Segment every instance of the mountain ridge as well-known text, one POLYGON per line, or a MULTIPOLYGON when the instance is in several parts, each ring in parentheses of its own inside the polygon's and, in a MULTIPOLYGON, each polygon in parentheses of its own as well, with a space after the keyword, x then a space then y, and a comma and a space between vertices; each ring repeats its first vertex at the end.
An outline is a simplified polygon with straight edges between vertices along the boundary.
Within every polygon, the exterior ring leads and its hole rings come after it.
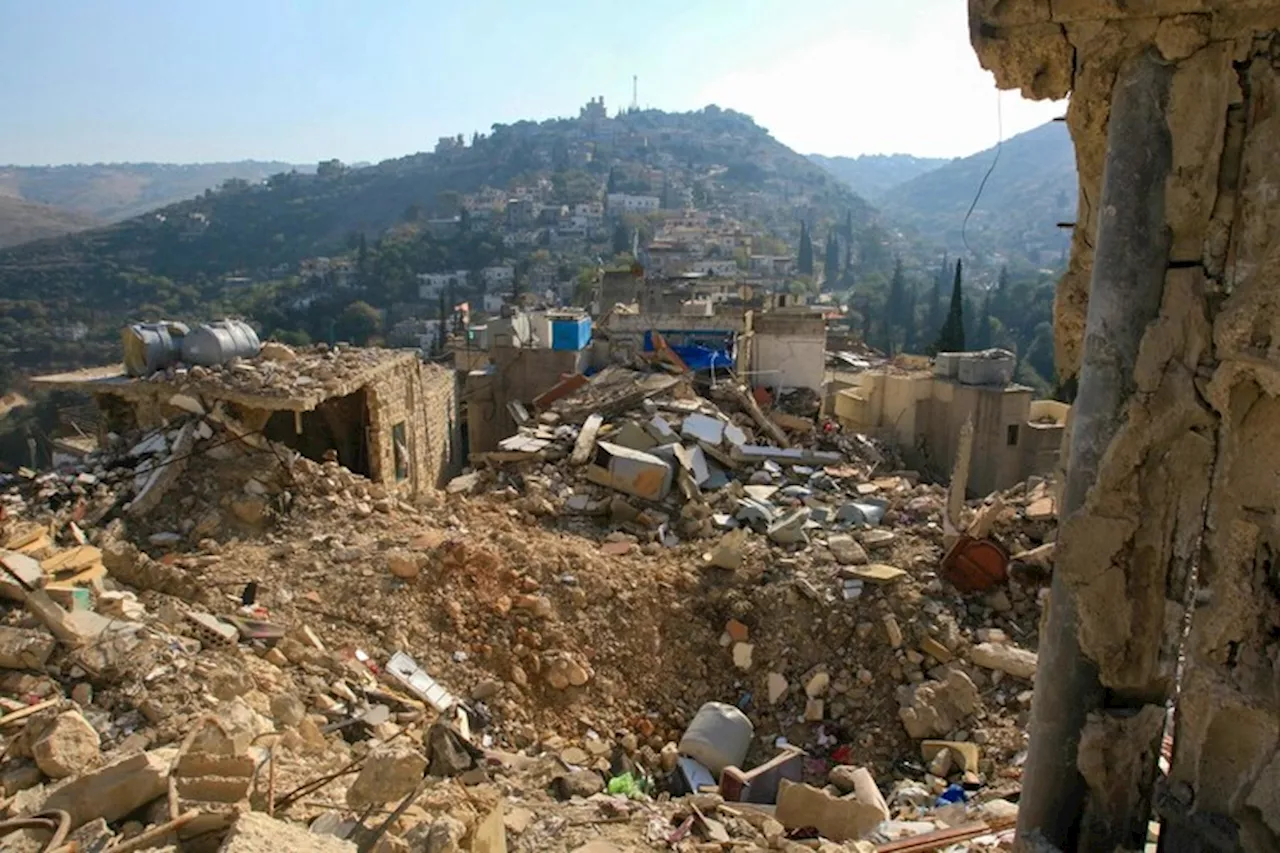
POLYGON ((930 158, 901 153, 889 154, 865 154, 854 157, 807 154, 808 159, 825 169, 848 185, 857 193, 871 202, 875 202, 893 188, 920 175, 935 169, 951 161, 945 158, 930 158))

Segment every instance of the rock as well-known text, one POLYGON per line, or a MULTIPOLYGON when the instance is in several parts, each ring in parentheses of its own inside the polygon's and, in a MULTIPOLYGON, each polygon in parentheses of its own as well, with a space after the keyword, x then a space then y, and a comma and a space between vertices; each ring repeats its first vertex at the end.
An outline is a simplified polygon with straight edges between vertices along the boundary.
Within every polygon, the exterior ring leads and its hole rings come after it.
POLYGON ((192 751, 224 756, 239 756, 245 753, 255 738, 275 730, 271 722, 257 712, 240 696, 216 706, 211 716, 193 736, 190 747, 192 751))
POLYGON ((259 356, 262 360, 269 361, 287 362, 295 360, 297 356, 294 350, 286 344, 275 341, 268 341, 261 344, 259 352, 259 356))
POLYGON ((876 584, 890 584, 902 579, 907 574, 905 570, 885 564, 870 564, 868 565, 854 567, 850 572, 851 576, 857 579, 876 584))
POLYGON ((1036 653, 1005 644, 981 643, 970 650, 970 659, 974 664, 989 669, 997 670, 1018 678, 1033 680, 1037 665, 1037 657, 1036 653))
POLYGON ((31 761, 23 759, 8 759, 0 769, 0 795, 11 797, 21 791, 35 787, 44 779, 44 775, 36 765, 31 761))
POLYGON ((831 680, 830 675, 825 672, 818 672, 811 677, 805 687, 806 695, 811 698, 820 698, 826 693, 831 680))
POLYGON ((55 638, 45 630, 18 628, 0 626, 0 669, 19 670, 41 670, 47 662, 55 646, 55 638))
POLYGON ((545 677, 548 683, 555 689, 564 690, 571 686, 579 687, 584 685, 589 681, 591 676, 590 671, 568 655, 560 654, 553 657, 544 667, 545 677))
POLYGON ((849 534, 835 534, 828 537, 827 546, 838 562, 845 565, 860 565, 868 563, 869 559, 867 553, 859 543, 849 534))
POLYGON ((398 742, 380 746, 371 751, 347 795, 348 806, 358 810, 373 805, 384 804, 400 800, 413 790, 425 774, 427 762, 419 752, 407 743, 398 742))
POLYGON ((743 623, 735 619, 730 619, 726 624, 725 631, 733 642, 747 642, 749 635, 749 631, 747 626, 743 623))
POLYGON ((417 577, 421 569, 418 555, 412 552, 403 550, 395 550, 387 553, 387 563, 390 573, 395 577, 407 580, 417 577))
POLYGON ((928 772, 933 775, 941 778, 945 778, 949 776, 952 770, 953 762, 951 750, 946 749, 942 749, 935 752, 929 762, 928 767, 928 772))
POLYGON ((808 698, 806 702, 804 713, 804 718, 806 722, 820 722, 824 719, 825 711, 825 704, 823 700, 818 698, 808 698))
POLYGON ((463 853, 462 843, 467 831, 466 825, 456 818, 446 814, 429 823, 422 823, 410 830, 404 837, 413 853, 463 853))
POLYGON ((177 751, 173 749, 136 753, 80 775, 53 791, 45 800, 41 808, 45 810, 66 810, 72 817, 72 826, 79 826, 96 818, 102 818, 110 823, 117 821, 167 793, 169 767, 177 751))
POLYGON ((945 737, 950 732, 960 728, 962 721, 976 710, 979 700, 979 692, 970 678, 958 669, 950 669, 945 681, 929 681, 919 684, 911 691, 909 700, 899 711, 900 717, 909 735, 913 738, 945 737))
POLYGON ((586 751, 578 747, 568 747, 560 752, 560 757, 563 762, 570 766, 579 766, 587 764, 590 758, 586 751))
POLYGON ((578 770, 555 777, 552 782, 552 789, 558 799, 567 800, 575 796, 587 798, 604 790, 604 781, 597 772, 590 770, 578 770))
POLYGON ((886 547, 896 541, 896 534, 887 530, 877 528, 873 528, 868 530, 863 531, 861 535, 861 542, 864 547, 869 548, 879 548, 886 547))
POLYGON ((947 663, 954 659, 954 654, 944 645, 940 642, 932 637, 926 636, 920 641, 920 651, 932 657, 940 663, 947 663))
POLYGON ((306 716, 306 706, 295 694, 283 692, 272 696, 270 702, 270 708, 273 719, 280 725, 288 727, 294 727, 301 723, 306 716))
POLYGON ((893 614, 888 613, 883 616, 883 622, 885 627, 887 638, 891 648, 896 649, 900 648, 903 643, 903 636, 900 625, 893 614))
POLYGON ((262 812, 244 811, 239 814, 217 853, 283 853, 287 851, 305 851, 309 853, 356 853, 356 845, 332 835, 323 835, 309 832, 304 826, 274 819, 262 812))
POLYGON ((1004 799, 993 799, 982 803, 978 808, 978 814, 979 818, 990 823, 1012 822, 1016 820, 1019 806, 1004 799))
POLYGON ((471 694, 472 699, 479 701, 485 701, 497 695, 502 690, 502 682, 495 679, 485 679, 480 682, 472 689, 471 694))
MULTIPOLYGON (((949 763, 961 772, 972 771, 977 771, 980 757, 980 750, 976 743, 968 741, 925 740, 921 744, 922 757, 929 763, 939 754, 946 753, 950 755, 949 763)), ((946 772, 939 773, 931 770, 935 775, 946 776, 946 772)))
POLYGON ((475 765, 475 760, 465 741, 446 723, 438 721, 430 726, 424 738, 429 763, 427 770, 429 775, 440 777, 452 777, 457 776, 471 769, 475 765))
POLYGON ((678 764, 679 756, 678 745, 674 742, 667 742, 662 748, 660 754, 660 765, 664 772, 670 773, 675 770, 678 764))
POLYGON ((704 556, 704 560, 708 565, 730 571, 734 571, 741 567, 748 534, 747 528, 738 528, 727 533, 722 537, 713 550, 704 556))
POLYGON ((31 745, 32 756, 40 770, 53 779, 60 779, 79 773, 96 761, 100 754, 100 738, 97 732, 78 711, 70 710, 58 715, 31 745))
POLYGON ((231 499, 229 508, 234 516, 240 521, 249 525, 260 525, 266 517, 268 506, 267 499, 262 496, 252 495, 239 495, 231 499))
POLYGON ((515 835, 523 834, 534 821, 536 817, 535 813, 527 808, 515 807, 506 811, 503 821, 506 830, 515 835))
POLYGON ((779 673, 771 672, 767 678, 767 692, 768 700, 771 705, 776 705, 781 698, 786 694, 789 686, 787 679, 779 673))
POLYGON ((824 837, 836 842, 859 839, 869 833, 890 816, 882 798, 877 802, 863 802, 857 799, 835 797, 823 790, 784 779, 780 782, 775 817, 787 829, 814 827, 824 837))
POLYGON ((75 845, 74 850, 95 851, 107 850, 107 846, 113 838, 114 834, 103 819, 97 818, 80 827, 68 836, 67 843, 75 845))
POLYGON ((808 544, 809 540, 805 527, 812 511, 806 507, 801 507, 780 518, 768 527, 766 534, 770 540, 780 545, 799 544, 808 544))
POLYGON ((754 646, 751 643, 739 642, 734 644, 732 651, 733 660, 734 664, 737 668, 745 671, 751 669, 754 646))

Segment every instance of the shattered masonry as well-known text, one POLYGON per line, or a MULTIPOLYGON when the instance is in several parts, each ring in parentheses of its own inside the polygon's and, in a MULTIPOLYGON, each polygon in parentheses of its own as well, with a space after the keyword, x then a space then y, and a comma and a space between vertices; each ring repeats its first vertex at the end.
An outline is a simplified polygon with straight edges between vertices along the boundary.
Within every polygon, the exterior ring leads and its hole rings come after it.
MULTIPOLYGON (((1078 591, 1081 647, 1098 665, 1101 681, 1123 704, 1159 708, 1170 695, 1185 603, 1193 602, 1169 788, 1178 814, 1166 816, 1165 831, 1173 837, 1195 833, 1196 817, 1225 816, 1248 851, 1280 847, 1280 597, 1279 526, 1280 445, 1274 439, 1280 418, 1280 240, 1273 188, 1280 179, 1277 46, 1280 42, 1280 4, 1174 1, 1138 3, 974 0, 970 5, 972 42, 983 65, 994 72, 999 85, 1039 99, 1072 96, 1066 116, 1076 147, 1081 192, 1071 260, 1054 305, 1058 370, 1072 376, 1081 366, 1112 90, 1123 63, 1150 49, 1173 68, 1165 114, 1172 141, 1172 165, 1164 192, 1170 242, 1163 303, 1142 341, 1127 418, 1107 449, 1084 509, 1064 521, 1056 570, 1078 591)), ((1095 721, 1080 755, 1080 768, 1095 785, 1093 748, 1105 751, 1113 765, 1146 743, 1162 715, 1154 715, 1143 735, 1095 721)))

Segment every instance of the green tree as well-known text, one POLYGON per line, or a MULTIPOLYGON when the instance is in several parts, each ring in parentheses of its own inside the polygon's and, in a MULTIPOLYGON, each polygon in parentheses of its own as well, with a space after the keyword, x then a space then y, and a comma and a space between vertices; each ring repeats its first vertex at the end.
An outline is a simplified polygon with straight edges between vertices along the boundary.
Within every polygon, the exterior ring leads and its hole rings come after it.
POLYGON ((814 269, 814 261, 812 244, 807 225, 802 219, 798 256, 798 271, 801 275, 812 276, 814 269))
POLYGON ((993 332, 992 328, 993 320, 991 315, 992 297, 992 291, 988 290, 983 299, 981 311, 975 325, 975 332, 973 340, 974 349, 981 350, 990 348, 993 344, 993 332))
POLYGON ((916 317, 917 293, 915 285, 907 285, 903 302, 902 325, 903 352, 911 353, 915 351, 918 345, 918 333, 916 317))
POLYGON ((824 274, 824 281, 829 289, 834 288, 839 274, 839 246, 834 228, 829 231, 825 248, 824 274))
POLYGON ((905 330, 907 323, 907 290, 901 257, 896 257, 889 288, 883 320, 885 328, 885 338, 888 350, 893 351, 898 338, 898 331, 905 330))
POLYGON ((944 254, 940 267, 934 275, 927 320, 928 324, 927 332, 928 336, 936 336, 940 330, 943 321, 942 310, 942 296, 949 268, 947 256, 944 254))
POLYGON ((853 240, 853 217, 852 210, 850 209, 846 211, 846 217, 843 230, 844 236, 847 242, 851 244, 853 240))
POLYGON ((340 339, 348 340, 358 345, 365 345, 382 330, 382 315, 376 308, 364 301, 355 301, 346 306, 338 317, 335 332, 340 339))
POLYGON ((949 311, 930 353, 965 351, 962 280, 962 261, 957 258, 949 311))
POLYGON ((619 221, 615 226, 612 238, 612 248, 615 255, 626 253, 631 250, 631 239, 628 230, 623 222, 619 221))

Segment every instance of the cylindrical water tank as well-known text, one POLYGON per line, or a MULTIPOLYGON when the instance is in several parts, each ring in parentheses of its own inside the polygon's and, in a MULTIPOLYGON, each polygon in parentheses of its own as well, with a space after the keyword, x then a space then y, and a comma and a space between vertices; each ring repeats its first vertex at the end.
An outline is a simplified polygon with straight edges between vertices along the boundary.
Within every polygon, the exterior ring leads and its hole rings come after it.
POLYGON ((241 320, 224 320, 218 322, 202 324, 185 336, 182 346, 182 358, 187 363, 209 367, 225 364, 234 358, 252 358, 260 352, 261 344, 254 330, 241 320))
POLYGON ((681 738, 678 748, 680 753, 697 761, 707 767, 717 779, 726 766, 743 767, 753 735, 753 724, 737 707, 719 702, 708 702, 701 707, 681 738))
POLYGON ((136 377, 149 375, 172 364, 181 358, 183 341, 188 329, 187 325, 177 322, 164 321, 157 323, 142 323, 127 325, 122 331, 123 359, 127 374, 136 377))

